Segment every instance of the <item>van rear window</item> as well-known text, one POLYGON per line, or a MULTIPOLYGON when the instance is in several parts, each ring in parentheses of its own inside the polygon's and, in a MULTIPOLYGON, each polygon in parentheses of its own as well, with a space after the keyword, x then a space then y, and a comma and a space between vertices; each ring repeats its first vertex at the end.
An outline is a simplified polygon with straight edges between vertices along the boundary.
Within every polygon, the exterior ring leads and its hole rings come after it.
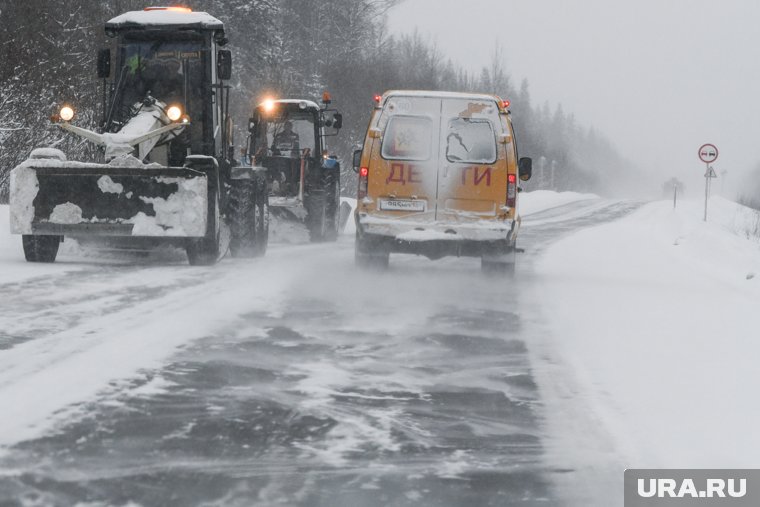
POLYGON ((394 160, 426 160, 430 158, 431 151, 432 125, 430 118, 415 116, 403 116, 395 115, 390 118, 383 139, 381 154, 383 158, 394 160))
POLYGON ((493 164, 496 160, 496 143, 494 131, 491 122, 485 119, 455 118, 450 121, 447 136, 446 158, 450 162, 459 162, 481 164, 493 164))

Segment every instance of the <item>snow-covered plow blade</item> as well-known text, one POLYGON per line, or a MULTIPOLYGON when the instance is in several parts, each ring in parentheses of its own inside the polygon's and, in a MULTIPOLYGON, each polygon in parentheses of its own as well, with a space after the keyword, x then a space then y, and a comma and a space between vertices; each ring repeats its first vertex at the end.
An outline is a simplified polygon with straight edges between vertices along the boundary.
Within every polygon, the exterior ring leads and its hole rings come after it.
POLYGON ((50 160, 30 160, 11 171, 11 232, 25 235, 171 237, 202 237, 206 235, 208 215, 208 179, 204 172, 188 168, 156 167, 116 167, 112 165, 65 162, 50 160))

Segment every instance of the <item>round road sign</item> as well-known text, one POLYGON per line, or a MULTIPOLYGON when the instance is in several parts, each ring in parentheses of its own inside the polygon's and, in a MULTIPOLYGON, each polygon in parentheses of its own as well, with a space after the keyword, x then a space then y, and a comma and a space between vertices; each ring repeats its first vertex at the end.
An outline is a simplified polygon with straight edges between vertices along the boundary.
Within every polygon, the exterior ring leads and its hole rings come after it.
POLYGON ((698 154, 701 161, 707 164, 714 162, 718 157, 719 152, 716 146, 710 143, 702 145, 699 149, 698 154))

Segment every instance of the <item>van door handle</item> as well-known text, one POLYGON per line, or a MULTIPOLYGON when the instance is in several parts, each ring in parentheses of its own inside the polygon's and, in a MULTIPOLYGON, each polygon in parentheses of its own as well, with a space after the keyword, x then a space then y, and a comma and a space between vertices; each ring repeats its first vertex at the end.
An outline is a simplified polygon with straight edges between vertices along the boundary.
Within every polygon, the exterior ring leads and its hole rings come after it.
POLYGON ((450 166, 446 165, 444 167, 444 178, 447 178, 448 176, 449 167, 450 166))

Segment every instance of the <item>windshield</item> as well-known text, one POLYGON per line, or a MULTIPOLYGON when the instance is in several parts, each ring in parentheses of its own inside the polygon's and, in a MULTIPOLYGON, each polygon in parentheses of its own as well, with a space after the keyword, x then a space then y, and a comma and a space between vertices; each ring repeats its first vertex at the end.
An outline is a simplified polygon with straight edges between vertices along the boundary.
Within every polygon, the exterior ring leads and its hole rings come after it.
POLYGON ((257 128, 257 133, 254 144, 254 152, 265 149, 268 156, 292 157, 293 158, 300 157, 303 150, 307 149, 314 155, 315 127, 313 115, 307 112, 295 112, 272 118, 261 118, 257 128))
POLYGON ((202 98, 203 68, 203 46, 201 40, 169 41, 158 41, 126 40, 121 47, 122 66, 117 82, 118 86, 115 99, 114 119, 118 122, 127 119, 131 114, 130 109, 137 103, 142 101, 148 94, 167 104, 181 104, 186 112, 193 118, 200 117, 201 113, 202 98))

